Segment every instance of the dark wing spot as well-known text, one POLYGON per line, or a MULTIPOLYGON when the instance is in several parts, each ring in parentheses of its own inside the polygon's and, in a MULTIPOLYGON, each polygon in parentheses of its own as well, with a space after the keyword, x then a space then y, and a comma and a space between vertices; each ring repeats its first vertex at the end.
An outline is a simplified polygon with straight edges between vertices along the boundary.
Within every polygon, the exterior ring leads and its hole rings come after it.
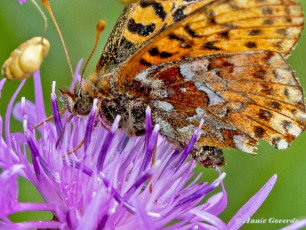
POLYGON ((128 29, 131 33, 138 34, 144 37, 148 36, 149 35, 154 31, 156 27, 154 23, 153 23, 149 25, 144 25, 140 23, 136 23, 134 19, 132 18, 131 18, 128 23, 127 27, 128 29))
POLYGON ((260 109, 259 112, 258 117, 259 115, 259 118, 269 122, 271 120, 272 116, 272 115, 269 111, 262 109, 260 109))
POLYGON ((152 64, 143 59, 141 59, 140 62, 141 65, 144 65, 148 67, 152 66, 152 64))
POLYGON ((287 23, 292 23, 292 21, 291 17, 287 17, 286 20, 287 23))
POLYGON ((276 137, 272 138, 272 142, 271 140, 273 146, 276 147, 276 146, 281 139, 280 137, 276 137))
POLYGON ((284 90, 284 94, 287 99, 290 99, 289 91, 286 87, 284 90))
POLYGON ((225 62, 222 62, 222 66, 225 67, 235 67, 235 64, 232 63, 227 61, 223 61, 225 62))
POLYGON ((237 27, 237 26, 231 23, 227 23, 222 26, 229 29, 236 29, 237 27))
POLYGON ((258 126, 254 126, 253 130, 254 132, 255 137, 258 138, 263 138, 264 135, 266 131, 262 127, 258 126))
POLYGON ((230 38, 229 35, 229 31, 225 31, 221 33, 220 36, 222 38, 229 39, 230 38))
POLYGON ((187 24, 184 28, 187 33, 192 37, 194 38, 198 37, 202 37, 201 36, 191 29, 189 25, 187 24))
POLYGON ((249 48, 256 48, 257 47, 256 42, 248 42, 244 44, 246 45, 245 46, 249 48))
POLYGON ((181 7, 176 10, 173 14, 173 16, 172 16, 174 21, 179 21, 184 18, 186 17, 186 16, 183 11, 185 7, 186 6, 182 7, 181 7))
POLYGON ((290 121, 284 120, 283 119, 282 124, 284 129, 288 131, 291 127, 292 125, 292 123, 290 121))
POLYGON ((151 56, 158 56, 158 55, 162 58, 167 58, 172 56, 174 54, 167 52, 162 52, 160 53, 158 49, 159 48, 153 47, 155 48, 152 48, 149 52, 151 56))
POLYGON ((214 70, 225 67, 229 68, 233 68, 237 65, 236 64, 229 62, 225 60, 221 57, 213 57, 209 59, 209 63, 207 67, 207 70, 214 70))
POLYGON ((272 102, 268 104, 268 107, 273 109, 280 110, 282 109, 282 107, 280 103, 278 102, 272 102))
POLYGON ((155 1, 140 1, 140 5, 143 9, 144 8, 151 6, 154 8, 155 12, 156 15, 164 21, 166 17, 167 14, 164 9, 162 5, 159 3, 155 1))
POLYGON ((180 41, 181 42, 180 45, 181 48, 190 48, 192 45, 192 41, 190 40, 186 40, 182 37, 179 36, 175 34, 169 34, 168 37, 172 40, 180 41))
POLYGON ((259 29, 252 29, 254 30, 250 30, 249 33, 250 36, 255 36, 260 34, 261 32, 261 30, 259 29))
POLYGON ((262 11, 263 14, 268 15, 273 15, 273 9, 269 8, 263 8, 262 11))
POLYGON ((268 51, 267 50, 266 55, 264 58, 265 62, 268 63, 270 62, 273 57, 275 57, 276 54, 274 53, 276 52, 268 51))
POLYGON ((272 25, 274 23, 273 20, 274 19, 266 19, 263 21, 263 25, 272 25))
POLYGON ((206 42, 204 45, 204 47, 205 49, 218 51, 221 49, 218 47, 214 46, 214 43, 216 42, 206 42))
POLYGON ((172 56, 174 54, 172 54, 168 52, 161 52, 160 55, 161 58, 168 58, 172 56))
POLYGON ((271 89, 271 86, 265 84, 261 84, 262 89, 261 90, 262 93, 265 94, 269 95, 273 95, 274 91, 272 87, 271 89))
POLYGON ((281 29, 276 30, 276 34, 277 33, 283 36, 287 36, 287 30, 283 28, 281 29))
POLYGON ((261 79, 262 80, 266 77, 267 73, 266 70, 262 69, 261 69, 257 71, 253 74, 254 78, 261 79))
POLYGON ((215 11, 211 10, 207 13, 208 20, 210 21, 210 24, 217 24, 216 20, 215 19, 215 14, 216 16, 215 11))
POLYGON ((280 41, 278 42, 274 42, 272 45, 277 48, 280 49, 282 48, 284 44, 282 43, 284 42, 280 41))
POLYGON ((181 37, 177 36, 177 35, 172 33, 171 35, 170 33, 168 37, 173 40, 182 41, 180 42, 185 42, 185 39, 181 37))
POLYGON ((149 52, 151 56, 155 56, 159 55, 159 52, 157 48, 155 47, 153 48, 152 48, 149 52))

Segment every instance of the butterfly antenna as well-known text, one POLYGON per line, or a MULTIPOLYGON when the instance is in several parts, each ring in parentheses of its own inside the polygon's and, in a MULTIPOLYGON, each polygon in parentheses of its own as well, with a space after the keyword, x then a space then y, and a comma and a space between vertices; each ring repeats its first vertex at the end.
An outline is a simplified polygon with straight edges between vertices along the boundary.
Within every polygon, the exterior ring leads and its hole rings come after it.
POLYGON ((85 64, 81 74, 81 77, 80 90, 82 87, 84 75, 84 73, 88 64, 92 57, 97 47, 100 35, 103 30, 104 30, 106 23, 104 20, 100 20, 97 24, 96 29, 96 37, 94 47, 92 50, 92 51, 85 64))
MULTIPOLYGON (((50 116, 43 121, 39 123, 34 126, 33 125, 33 129, 36 129, 40 127, 46 123, 54 119, 54 116, 52 115, 50 116)), ((66 111, 66 108, 64 108, 60 110, 59 113, 62 114, 66 111)))
POLYGON ((63 37, 56 20, 53 13, 50 5, 49 0, 41 0, 41 1, 44 5, 48 11, 53 21, 58 32, 64 49, 70 70, 74 84, 74 85, 76 84, 72 67, 68 53, 63 37))
MULTIPOLYGON (((71 151, 67 153, 68 156, 72 154, 72 153, 76 153, 77 150, 81 148, 85 141, 85 138, 83 138, 81 142, 71 151)), ((64 156, 63 157, 64 159, 64 156)))
POLYGON ((35 0, 31 0, 32 2, 36 7, 42 16, 44 21, 44 28, 42 36, 42 40, 45 36, 46 30, 47 30, 48 24, 47 18, 42 10, 35 0))

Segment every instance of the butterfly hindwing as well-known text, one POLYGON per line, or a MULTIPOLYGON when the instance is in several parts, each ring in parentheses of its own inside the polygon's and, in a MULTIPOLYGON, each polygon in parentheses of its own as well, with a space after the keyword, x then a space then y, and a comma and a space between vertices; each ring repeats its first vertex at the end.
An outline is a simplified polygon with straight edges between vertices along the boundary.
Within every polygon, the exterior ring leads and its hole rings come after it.
POLYGON ((237 148, 243 151, 252 153, 259 138, 264 139, 276 148, 283 149, 287 148, 290 142, 304 131, 306 124, 306 114, 303 102, 303 92, 292 71, 280 53, 269 51, 255 51, 240 53, 213 55, 197 58, 192 58, 151 67, 140 73, 133 80, 129 94, 132 98, 137 97, 146 98, 153 112, 154 121, 159 124, 164 135, 174 142, 182 142, 182 146, 187 143, 198 126, 200 120, 204 118, 204 123, 200 137, 196 145, 201 146, 207 145, 222 148, 237 148))

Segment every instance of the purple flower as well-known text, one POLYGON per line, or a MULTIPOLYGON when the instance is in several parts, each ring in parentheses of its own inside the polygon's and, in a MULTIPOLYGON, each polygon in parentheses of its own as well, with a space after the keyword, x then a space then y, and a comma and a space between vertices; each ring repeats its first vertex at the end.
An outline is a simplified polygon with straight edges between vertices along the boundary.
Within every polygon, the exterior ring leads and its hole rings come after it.
MULTIPOLYGON (((13 105, 17 95, 26 80, 23 80, 8 105, 5 122, 5 140, 1 132, 0 147, 0 166, 3 170, 0 176, 0 186, 2 190, 0 194, 0 229, 22 229, 45 228, 68 229, 162 229, 238 229, 251 217, 264 201, 273 187, 276 180, 276 175, 271 178, 237 213, 227 225, 218 216, 223 212, 227 205, 227 195, 222 181, 226 174, 219 172, 220 176, 213 183, 197 183, 202 174, 200 173, 193 182, 189 182, 194 173, 195 161, 186 159, 189 154, 186 150, 181 154, 164 140, 159 134, 159 124, 152 128, 150 108, 146 112, 146 133, 144 137, 127 137, 125 133, 117 128, 121 117, 117 116, 109 131, 105 130, 101 125, 102 121, 95 121, 95 115, 97 111, 96 100, 88 118, 82 118, 74 117, 69 121, 70 114, 65 113, 62 119, 59 114, 55 92, 55 82, 52 87, 51 101, 54 119, 54 123, 47 122, 34 131, 32 127, 46 118, 40 80, 40 75, 37 71, 34 75, 35 93, 35 104, 23 98, 13 109, 13 105), (46 203, 23 203, 18 201, 18 192, 17 179, 20 176, 31 182, 37 189, 44 199, 46 203), (49 221, 38 221, 15 223, 11 222, 8 216, 14 213, 26 211, 51 211, 55 218, 49 221), (24 133, 10 133, 10 121, 11 113, 23 123, 24 133), (222 191, 209 197, 205 203, 200 203, 210 192, 216 189, 221 184, 222 191), (156 142, 156 154, 154 162, 152 158, 156 142), (56 148, 56 144, 64 128, 64 132, 56 148), (73 151, 83 140, 84 144, 78 149, 73 151), (33 163, 27 160, 29 155, 33 163)), ((190 141, 189 146, 196 140, 200 127, 190 141)), ((82 62, 80 62, 76 72, 76 79, 79 79, 78 71, 82 62)), ((4 82, 0 81, 0 96, 4 82)), ((0 116, 0 132, 2 129, 3 122, 0 116)), ((191 145, 185 149, 191 149, 191 145)))
POLYGON ((27 1, 25 0, 19 0, 19 2, 21 5, 27 1))

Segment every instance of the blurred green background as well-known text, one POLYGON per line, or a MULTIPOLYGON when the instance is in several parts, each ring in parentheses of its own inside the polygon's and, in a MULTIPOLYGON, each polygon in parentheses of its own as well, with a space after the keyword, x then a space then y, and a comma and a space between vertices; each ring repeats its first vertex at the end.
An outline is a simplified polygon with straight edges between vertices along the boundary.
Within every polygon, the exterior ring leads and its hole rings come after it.
MULTIPOLYGON (((294 218, 299 219, 306 218, 306 132, 293 142, 289 150, 277 150, 261 141, 257 157, 234 150, 225 150, 227 164, 222 169, 227 175, 224 181, 228 196, 228 207, 220 217, 227 223, 241 206, 261 188, 272 175, 277 174, 278 178, 276 184, 267 200, 252 218, 257 219, 290 219, 294 218)), ((100 43, 85 73, 85 77, 93 72, 101 51, 123 7, 117 0, 65 0, 52 0, 51 5, 62 31, 74 69, 78 61, 82 58, 86 59, 90 53, 94 43, 96 22, 102 18, 108 23, 100 39, 100 43)), ((22 42, 34 36, 40 36, 43 30, 44 23, 42 17, 32 3, 28 0, 22 7, 17 0, 0 0, 0 63, 4 62, 11 52, 22 42)), ((49 16, 49 25, 46 36, 51 44, 51 49, 41 68, 42 81, 47 114, 51 115, 50 98, 52 80, 57 82, 57 88, 70 86, 71 77, 63 49, 56 31, 49 16)), ((301 40, 288 61, 296 73, 302 86, 306 90, 306 34, 304 30, 301 40)), ((20 188, 19 201, 41 201, 38 192, 26 181, 20 179, 20 188)), ((3 119, 8 101, 18 86, 20 82, 6 82, 0 102, 0 112, 3 119)), ((13 221, 48 219, 52 218, 50 214, 31 213, 13 215, 13 221)), ((28 79, 17 100, 22 96, 33 101, 33 80, 28 79)), ((285 224, 247 224, 241 229, 275 229, 285 226, 285 224)), ((203 172, 202 180, 212 182, 218 175, 214 170, 197 167, 198 172, 203 172)), ((22 125, 13 119, 11 131, 22 130, 22 125)), ((306 1, 300 0, 305 10, 306 8, 306 1)))

